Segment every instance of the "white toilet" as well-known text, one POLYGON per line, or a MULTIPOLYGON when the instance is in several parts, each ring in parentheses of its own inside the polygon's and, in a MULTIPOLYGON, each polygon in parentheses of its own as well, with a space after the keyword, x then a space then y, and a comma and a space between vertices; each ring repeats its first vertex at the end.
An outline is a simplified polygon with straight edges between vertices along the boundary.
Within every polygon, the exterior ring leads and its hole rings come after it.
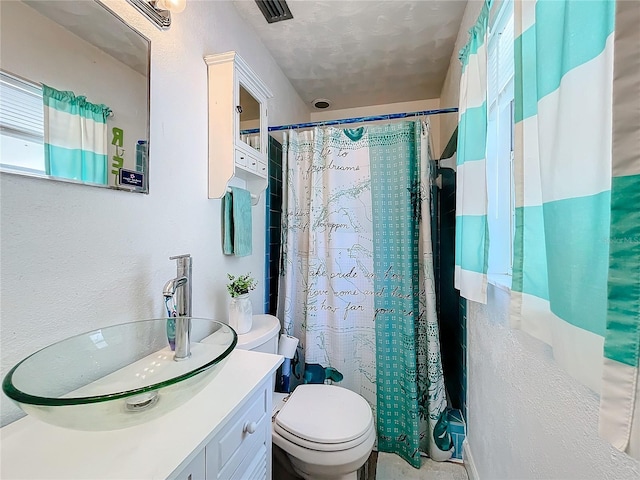
MULTIPOLYGON (((296 473, 306 479, 357 479, 357 471, 367 460, 372 450, 376 436, 375 426, 371 409, 368 403, 359 395, 342 387, 322 384, 298 385, 290 396, 274 392, 273 406, 274 412, 272 423, 273 443, 286 452, 296 473)), ((280 328, 279 319, 270 315, 254 315, 252 328, 248 333, 238 336, 237 348, 268 353, 277 353, 280 328)))

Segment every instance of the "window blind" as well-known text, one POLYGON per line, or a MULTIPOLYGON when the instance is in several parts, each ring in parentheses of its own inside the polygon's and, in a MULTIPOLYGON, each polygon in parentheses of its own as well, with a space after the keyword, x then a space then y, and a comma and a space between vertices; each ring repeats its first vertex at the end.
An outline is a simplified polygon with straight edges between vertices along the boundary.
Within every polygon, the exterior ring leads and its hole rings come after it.
POLYGON ((15 77, 4 72, 0 72, 0 129, 3 134, 42 143, 44 135, 44 121, 42 92, 39 85, 15 77))

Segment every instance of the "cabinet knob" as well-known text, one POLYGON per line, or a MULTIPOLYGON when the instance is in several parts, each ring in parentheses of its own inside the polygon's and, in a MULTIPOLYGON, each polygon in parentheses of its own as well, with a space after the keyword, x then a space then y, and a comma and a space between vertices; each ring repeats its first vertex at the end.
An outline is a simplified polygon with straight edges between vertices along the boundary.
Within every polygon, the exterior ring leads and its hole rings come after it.
POLYGON ((243 427, 243 432, 250 434, 254 434, 257 429, 257 425, 256 422, 246 422, 243 427))
POLYGON ((236 106, 236 108, 237 112, 241 114, 243 113, 243 109, 241 105, 240 105, 236 106))

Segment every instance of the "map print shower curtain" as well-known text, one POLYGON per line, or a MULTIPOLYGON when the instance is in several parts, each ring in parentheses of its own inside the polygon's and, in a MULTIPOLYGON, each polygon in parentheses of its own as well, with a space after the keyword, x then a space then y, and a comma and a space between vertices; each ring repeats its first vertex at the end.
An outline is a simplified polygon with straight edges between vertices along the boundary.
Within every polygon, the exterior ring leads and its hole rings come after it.
POLYGON ((287 213, 283 234, 284 290, 284 323, 286 332, 300 338, 306 364, 318 364, 338 370, 345 378, 338 384, 363 396, 370 404, 376 417, 378 433, 378 449, 399 454, 415 467, 420 466, 420 451, 437 460, 446 460, 453 454, 446 416, 446 405, 435 304, 430 226, 428 126, 419 122, 403 122, 394 124, 353 129, 317 128, 312 131, 288 133, 284 141, 286 191, 284 208, 287 213))

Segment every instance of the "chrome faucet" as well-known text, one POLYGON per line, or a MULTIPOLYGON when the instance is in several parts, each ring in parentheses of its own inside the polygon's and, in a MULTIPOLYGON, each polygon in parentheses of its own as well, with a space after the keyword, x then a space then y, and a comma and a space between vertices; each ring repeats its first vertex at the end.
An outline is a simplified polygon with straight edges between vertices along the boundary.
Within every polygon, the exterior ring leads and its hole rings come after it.
POLYGON ((170 260, 177 260, 177 276, 166 283, 163 289, 163 294, 165 298, 175 298, 175 302, 177 310, 177 316, 175 319, 175 349, 174 360, 179 361, 186 360, 191 356, 190 347, 191 320, 192 312, 192 260, 190 254, 169 257, 170 260))

